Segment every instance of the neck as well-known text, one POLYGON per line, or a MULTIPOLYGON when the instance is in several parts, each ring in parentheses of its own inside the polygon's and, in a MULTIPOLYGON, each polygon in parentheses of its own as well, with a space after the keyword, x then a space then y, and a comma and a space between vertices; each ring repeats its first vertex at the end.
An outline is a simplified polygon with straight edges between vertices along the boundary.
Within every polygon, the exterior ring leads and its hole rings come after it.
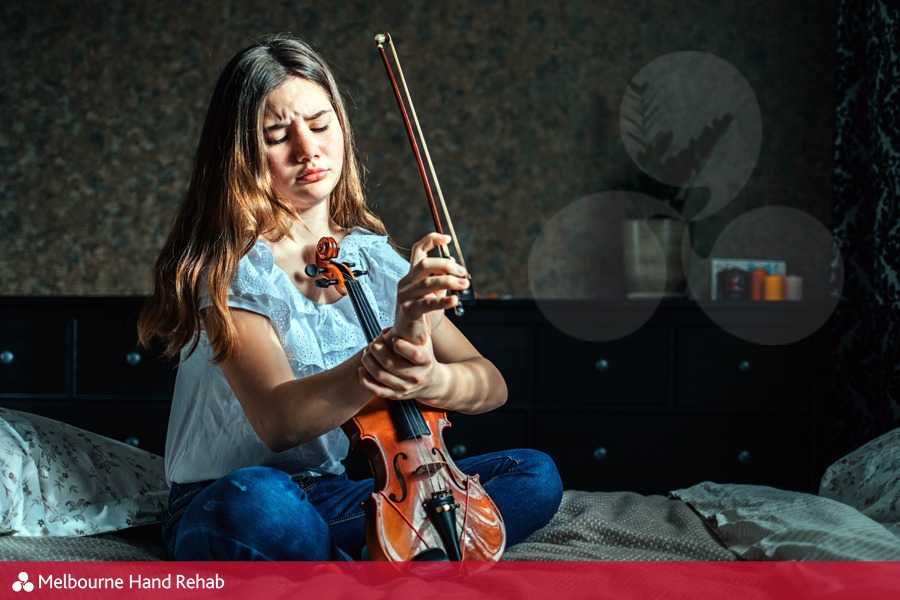
POLYGON ((326 201, 299 213, 300 220, 293 223, 291 234, 298 242, 301 240, 316 242, 322 237, 329 236, 333 237, 337 235, 342 235, 344 230, 335 223, 328 209, 328 202, 326 201))

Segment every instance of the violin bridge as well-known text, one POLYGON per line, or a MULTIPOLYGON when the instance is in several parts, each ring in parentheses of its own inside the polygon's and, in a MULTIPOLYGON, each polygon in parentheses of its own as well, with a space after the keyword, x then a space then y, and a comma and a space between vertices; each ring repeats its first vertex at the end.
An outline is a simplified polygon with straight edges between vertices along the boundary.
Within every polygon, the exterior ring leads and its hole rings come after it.
POLYGON ((447 463, 442 461, 433 462, 427 463, 422 464, 415 469, 413 473, 417 475, 422 474, 427 474, 431 475, 436 473, 447 466, 447 463))

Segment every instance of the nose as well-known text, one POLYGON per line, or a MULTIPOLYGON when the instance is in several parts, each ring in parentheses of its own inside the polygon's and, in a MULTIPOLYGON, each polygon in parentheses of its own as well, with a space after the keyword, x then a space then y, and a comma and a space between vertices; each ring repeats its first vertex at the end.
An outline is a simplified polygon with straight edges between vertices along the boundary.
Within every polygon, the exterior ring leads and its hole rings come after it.
POLYGON ((307 162, 318 156, 318 146, 311 131, 310 131, 302 125, 295 126, 294 145, 293 149, 295 160, 299 163, 307 162))

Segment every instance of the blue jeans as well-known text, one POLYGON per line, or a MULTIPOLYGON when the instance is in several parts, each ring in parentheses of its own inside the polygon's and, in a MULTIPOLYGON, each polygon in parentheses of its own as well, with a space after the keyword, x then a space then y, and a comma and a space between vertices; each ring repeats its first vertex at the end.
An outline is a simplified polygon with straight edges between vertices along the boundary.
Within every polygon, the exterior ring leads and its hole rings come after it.
MULTIPOLYGON (((299 560, 320 561, 360 559, 365 542, 365 516, 361 505, 374 491, 374 480, 353 481, 344 476, 321 476, 293 480, 284 472, 267 467, 248 467, 236 471, 216 481, 172 485, 168 513, 162 530, 169 557, 178 560, 299 560)), ((539 451, 523 449, 487 454, 457 461, 457 466, 467 474, 478 474, 482 485, 497 506, 505 522, 508 546, 518 543, 550 520, 561 503, 562 483, 552 459, 539 451)))

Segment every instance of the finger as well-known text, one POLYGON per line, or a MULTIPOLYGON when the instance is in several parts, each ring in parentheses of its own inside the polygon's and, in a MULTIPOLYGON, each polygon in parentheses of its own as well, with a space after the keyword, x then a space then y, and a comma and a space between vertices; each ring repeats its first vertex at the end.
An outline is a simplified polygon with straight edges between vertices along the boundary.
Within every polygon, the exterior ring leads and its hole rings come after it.
POLYGON ((371 368, 371 363, 364 363, 360 366, 366 373, 369 380, 386 389, 395 390, 393 391, 407 389, 412 383, 403 378, 387 370, 379 368, 371 368))
POLYGON ((407 284, 432 277, 451 277, 463 280, 469 279, 467 270, 463 267, 452 261, 447 259, 441 258, 428 257, 411 266, 409 271, 401 280, 400 284, 407 284))
POLYGON ((396 394, 394 390, 381 384, 372 378, 370 373, 361 367, 358 370, 358 376, 360 385, 366 390, 374 396, 387 399, 396 399, 396 394))
POLYGON ((409 383, 385 373, 381 372, 376 376, 361 366, 358 370, 359 382, 363 387, 371 393, 381 398, 397 400, 415 398, 414 390, 417 389, 418 382, 414 383, 409 383))
POLYGON ((456 277, 448 275, 430 275, 420 279, 413 279, 402 281, 398 285, 398 295, 397 299, 400 304, 421 299, 430 295, 442 296, 447 292, 457 292, 467 289, 471 284, 469 278, 456 277))
POLYGON ((458 305, 459 299, 457 295, 451 295, 442 294, 438 295, 432 295, 405 301, 399 303, 398 308, 409 318, 413 320, 421 318, 429 313, 451 309, 458 305))
POLYGON ((402 371, 402 365, 398 364, 398 358, 392 349, 383 344, 376 344, 374 341, 370 346, 365 349, 360 360, 362 366, 374 376, 378 377, 378 373, 383 372, 393 373, 402 371))
POLYGON ((387 345, 382 338, 377 338, 363 353, 361 360, 362 365, 372 377, 384 384, 393 387, 400 385, 408 385, 416 380, 415 376, 410 376, 410 370, 416 366, 403 356, 393 350, 393 344, 387 345))
POLYGON ((428 346, 413 343, 402 338, 394 338, 393 343, 394 352, 412 365, 421 366, 426 366, 433 361, 433 355, 428 346))
POLYGON ((445 246, 450 242, 452 238, 446 235, 435 233, 429 233, 413 245, 410 254, 410 263, 415 264, 426 258, 428 252, 439 246, 445 246))

